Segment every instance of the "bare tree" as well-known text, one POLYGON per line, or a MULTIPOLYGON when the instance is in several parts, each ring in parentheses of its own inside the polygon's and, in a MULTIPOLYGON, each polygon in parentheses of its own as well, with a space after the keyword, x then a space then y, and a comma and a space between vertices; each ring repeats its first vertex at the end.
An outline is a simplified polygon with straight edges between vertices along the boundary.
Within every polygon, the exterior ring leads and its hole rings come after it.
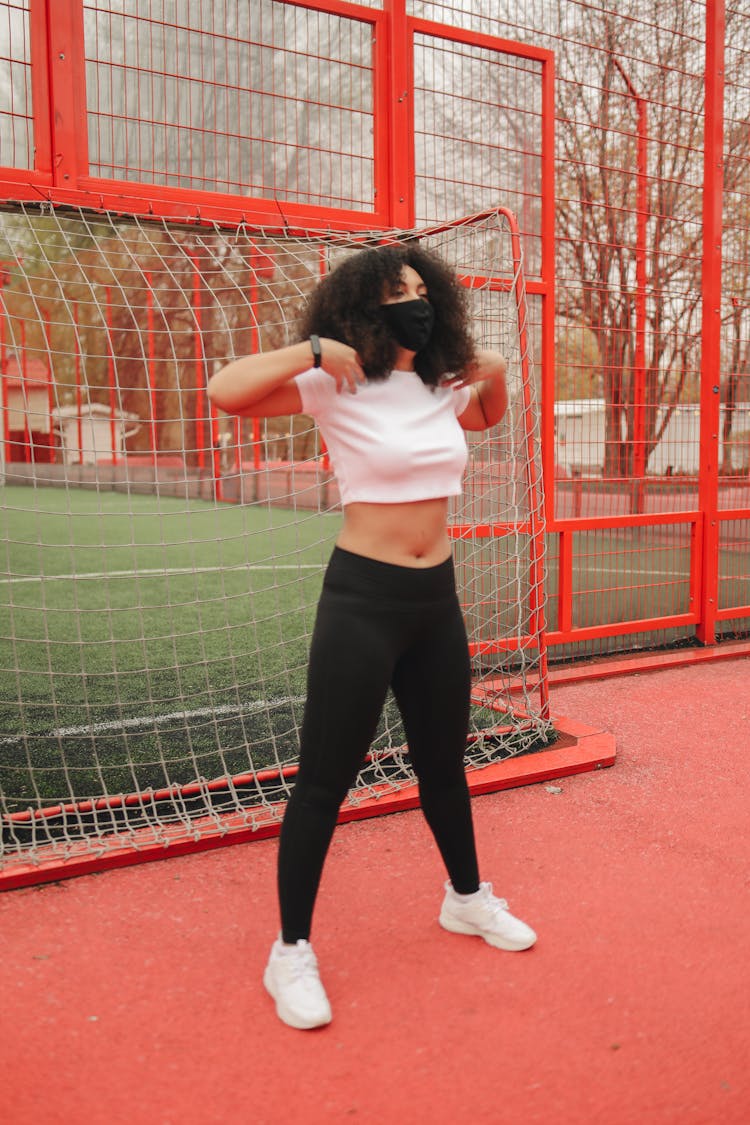
MULTIPOLYGON (((703 134, 704 121, 703 26, 689 0, 627 1, 615 12, 592 6, 580 10, 577 27, 561 41, 558 104, 558 135, 563 159, 558 166, 558 222, 561 312, 590 327, 598 340, 606 411, 605 476, 626 478, 634 472, 636 439, 643 441, 642 466, 660 439, 697 370, 701 303, 703 134), (647 150, 647 205, 644 246, 638 244, 638 132, 647 150), (642 350, 638 372, 639 331, 642 350)), ((735 142, 736 160, 725 170, 728 189, 747 171, 747 129, 735 142)))
POLYGON ((734 437, 733 433, 737 406, 742 396, 748 398, 750 378, 750 209, 747 201, 750 188, 750 170, 748 166, 748 154, 750 150, 750 108, 748 104, 748 81, 735 82, 728 89, 726 100, 726 135, 724 177, 723 288, 723 316, 724 332, 722 366, 722 473, 729 476, 737 467, 733 462, 734 437))

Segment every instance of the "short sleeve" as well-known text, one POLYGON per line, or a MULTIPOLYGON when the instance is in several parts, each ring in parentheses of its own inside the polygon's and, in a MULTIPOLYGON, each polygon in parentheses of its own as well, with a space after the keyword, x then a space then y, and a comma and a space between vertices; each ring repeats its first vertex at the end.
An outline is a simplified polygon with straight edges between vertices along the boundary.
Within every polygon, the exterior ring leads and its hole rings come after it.
POLYGON ((453 405, 456 416, 459 417, 468 406, 471 398, 471 386, 464 386, 452 391, 453 397, 453 405))
POLYGON ((303 412, 312 416, 317 417, 325 412, 335 391, 335 381, 320 368, 312 368, 294 377, 299 392, 303 412))

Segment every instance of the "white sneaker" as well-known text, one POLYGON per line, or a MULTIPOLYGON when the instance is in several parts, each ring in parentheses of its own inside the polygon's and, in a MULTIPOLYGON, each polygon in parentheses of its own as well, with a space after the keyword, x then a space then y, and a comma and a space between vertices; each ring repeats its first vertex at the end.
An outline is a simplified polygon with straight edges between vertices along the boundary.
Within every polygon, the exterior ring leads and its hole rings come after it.
POLYGON ((481 883, 479 891, 470 896, 457 896, 450 882, 445 883, 446 894, 439 918, 440 925, 451 932, 482 937, 490 945, 509 951, 520 951, 530 947, 538 940, 534 930, 509 912, 507 902, 494 896, 491 883, 481 883))
POLYGON ((276 1010, 280 1019, 289 1026, 299 1029, 310 1029, 328 1024, 332 1018, 330 1005, 319 977, 317 959, 309 942, 300 938, 295 945, 284 945, 280 938, 274 942, 263 978, 264 985, 276 1003, 276 1010))

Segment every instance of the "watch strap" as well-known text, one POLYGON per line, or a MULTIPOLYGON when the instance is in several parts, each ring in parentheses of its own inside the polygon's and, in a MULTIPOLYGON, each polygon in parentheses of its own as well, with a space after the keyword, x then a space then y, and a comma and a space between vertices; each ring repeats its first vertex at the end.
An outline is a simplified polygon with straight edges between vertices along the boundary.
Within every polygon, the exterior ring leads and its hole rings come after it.
POLYGON ((316 368, 320 368, 322 363, 322 353, 320 341, 318 335, 312 334, 309 339, 312 351, 313 359, 313 366, 316 368))

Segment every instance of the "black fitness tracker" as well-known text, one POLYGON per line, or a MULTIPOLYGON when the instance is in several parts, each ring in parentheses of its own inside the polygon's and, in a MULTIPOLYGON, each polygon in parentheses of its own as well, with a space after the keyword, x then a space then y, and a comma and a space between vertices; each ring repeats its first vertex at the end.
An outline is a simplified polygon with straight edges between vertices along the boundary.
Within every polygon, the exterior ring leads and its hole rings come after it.
POLYGON ((322 363, 322 352, 319 337, 313 333, 309 339, 312 351, 314 368, 320 368, 322 363))

